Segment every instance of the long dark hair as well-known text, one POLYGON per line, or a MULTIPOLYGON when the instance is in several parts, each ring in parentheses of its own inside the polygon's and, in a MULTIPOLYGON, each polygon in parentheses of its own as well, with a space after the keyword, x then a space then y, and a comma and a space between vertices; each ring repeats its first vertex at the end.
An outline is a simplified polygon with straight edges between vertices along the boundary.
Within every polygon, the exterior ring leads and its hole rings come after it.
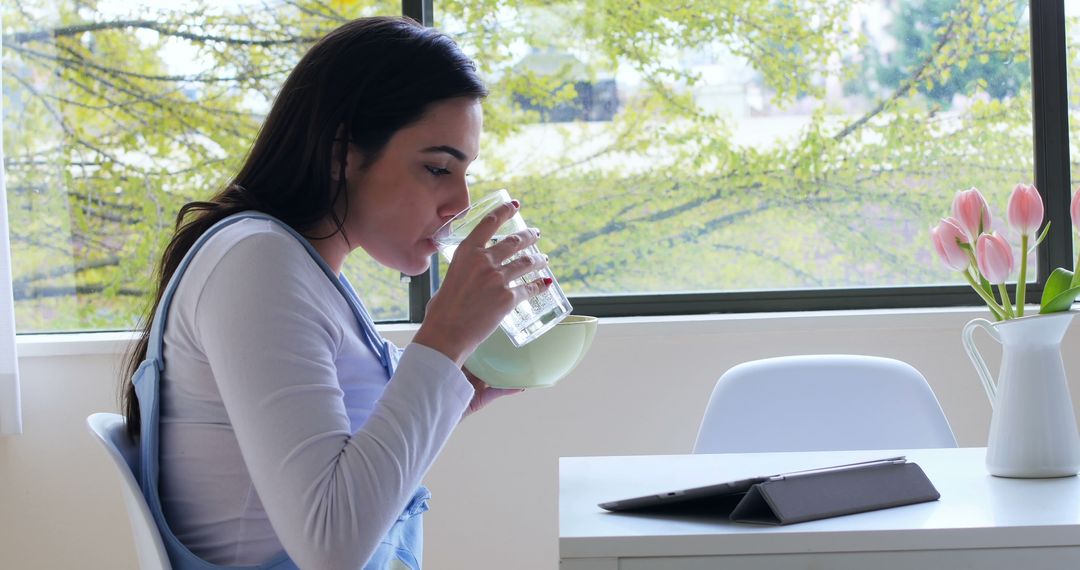
POLYGON ((255 210, 270 214, 303 234, 325 220, 331 220, 339 233, 344 222, 337 213, 348 211, 344 177, 346 144, 335 145, 335 140, 346 140, 359 147, 366 165, 373 163, 394 133, 420 119, 431 103, 459 97, 484 98, 488 93, 472 62, 448 36, 406 18, 378 17, 357 19, 336 28, 311 47, 288 76, 276 98, 240 170, 230 183, 208 201, 188 202, 178 211, 175 233, 165 249, 155 276, 157 286, 153 301, 140 326, 140 338, 130 349, 123 380, 122 406, 127 418, 128 435, 137 437, 140 427, 139 405, 131 378, 146 355, 152 322, 164 290, 183 257, 207 229, 224 218, 240 211, 255 210))

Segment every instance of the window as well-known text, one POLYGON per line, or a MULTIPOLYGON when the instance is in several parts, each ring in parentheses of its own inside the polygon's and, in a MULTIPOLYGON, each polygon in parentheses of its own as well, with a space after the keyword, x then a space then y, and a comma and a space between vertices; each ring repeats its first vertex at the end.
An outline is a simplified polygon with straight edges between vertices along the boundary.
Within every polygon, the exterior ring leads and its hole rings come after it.
POLYGON ((6 196, 3 192, 4 183, 2 170, 0 172, 0 435, 12 435, 22 433, 19 373, 15 342, 15 325, 12 310, 11 280, 7 220, 6 196))
MULTIPOLYGON (((1068 110, 1068 147, 1072 154, 1069 158, 1069 167, 1070 179, 1074 181, 1080 180, 1080 150, 1080 92, 1075 83, 1080 76, 1080 4, 1073 2, 1065 2, 1065 30, 1066 46, 1064 63, 1068 88, 1067 104, 1068 110), (1079 149, 1074 152, 1070 149, 1079 149)), ((1072 252, 1080 251, 1080 242, 1074 238, 1072 252)), ((1072 236, 1080 236, 1075 230, 1072 236)))
MULTIPOLYGON (((1016 182, 1035 182, 1047 197, 1054 226, 1067 225, 1068 140, 1051 143, 1038 133, 1066 119, 1052 98, 1065 92, 1064 70, 1039 64, 1064 54, 1066 41, 1031 29, 1064 24, 1064 3, 957 0, 812 0, 796 3, 689 3, 680 9, 663 0, 516 2, 507 0, 331 1, 246 2, 223 8, 212 2, 98 3, 94 9, 70 0, 4 3, 4 133, 17 321, 19 332, 127 328, 136 322, 151 284, 152 270, 179 204, 212 194, 236 167, 278 85, 310 41, 345 18, 403 11, 449 32, 478 62, 490 86, 481 159, 474 167, 474 194, 505 186, 521 198, 529 221, 544 230, 543 246, 578 313, 603 315, 975 304, 978 298, 934 259, 927 231, 948 209, 953 191, 978 185, 1002 215, 1007 194, 1016 182)), ((399 276, 355 254, 346 270, 380 321, 418 319, 431 292, 426 278, 403 284, 399 276)), ((1054 230, 1039 257, 1071 267, 1071 240, 1054 230)), ((1075 40, 1069 40, 1069 67, 1076 66, 1075 40)), ((1075 7, 1070 7, 1070 39, 1075 35, 1075 7)))
MULTIPOLYGON (((10 219, 16 321, 19 332, 130 328, 136 324, 146 304, 158 258, 172 228, 176 211, 185 202, 207 197, 220 188, 239 165, 280 82, 312 41, 351 16, 400 13, 400 4, 392 1, 281 3, 269 10, 261 0, 231 3, 184 1, 82 3, 66 0, 4 3, 4 149, 10 219)), ((383 320, 403 319, 407 314, 407 289, 397 275, 358 255, 345 270, 363 286, 374 315, 383 320)))
POLYGON ((639 294, 772 292, 965 283, 936 262, 926 233, 948 209, 954 190, 978 185, 1002 209, 1015 183, 1033 181, 1030 50, 1027 4, 1014 2, 838 0, 732 4, 723 12, 671 8, 667 2, 563 2, 508 3, 499 11, 477 12, 469 1, 438 2, 435 25, 455 35, 484 67, 494 94, 476 187, 507 187, 523 198, 528 220, 544 230, 544 243, 563 288, 572 296, 639 294))

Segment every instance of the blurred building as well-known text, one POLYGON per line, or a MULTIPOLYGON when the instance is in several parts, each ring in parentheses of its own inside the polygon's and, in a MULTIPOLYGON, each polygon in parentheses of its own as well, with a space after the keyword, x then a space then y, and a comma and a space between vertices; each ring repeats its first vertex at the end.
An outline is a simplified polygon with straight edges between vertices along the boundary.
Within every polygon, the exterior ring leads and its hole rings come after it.
POLYGON ((535 49, 520 60, 514 67, 515 73, 530 74, 542 77, 556 77, 558 84, 552 92, 558 92, 571 85, 575 93, 573 99, 550 104, 536 100, 528 94, 515 92, 513 98, 516 105, 521 109, 538 112, 542 122, 611 121, 619 108, 618 91, 614 77, 590 73, 582 62, 571 54, 553 49, 535 49))

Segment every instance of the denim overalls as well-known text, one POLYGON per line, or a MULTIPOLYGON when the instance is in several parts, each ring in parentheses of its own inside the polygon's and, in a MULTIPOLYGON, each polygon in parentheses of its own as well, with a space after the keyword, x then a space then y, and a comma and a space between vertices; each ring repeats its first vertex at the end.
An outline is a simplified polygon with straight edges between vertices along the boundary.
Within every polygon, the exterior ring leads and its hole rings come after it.
MULTIPOLYGON (((160 378, 164 369, 163 352, 163 335, 169 307, 178 283, 197 250, 213 235, 225 227, 244 219, 262 219, 274 222, 287 230, 302 244, 347 301, 358 322, 366 342, 380 358, 388 376, 392 376, 397 363, 398 354, 378 333, 355 291, 343 276, 336 276, 310 243, 287 225, 268 215, 255 212, 243 212, 223 219, 205 232, 195 243, 177 268, 163 294, 152 323, 146 356, 133 377, 141 418, 139 483, 162 537, 163 542, 174 570, 212 570, 229 568, 206 562, 193 553, 174 535, 164 517, 158 490, 159 444, 160 378)), ((427 501, 430 497, 428 490, 421 486, 383 539, 363 570, 417 570, 421 567, 422 545, 422 513, 428 509, 427 501)), ((242 567, 265 570, 293 570, 298 566, 283 552, 262 565, 242 567)))

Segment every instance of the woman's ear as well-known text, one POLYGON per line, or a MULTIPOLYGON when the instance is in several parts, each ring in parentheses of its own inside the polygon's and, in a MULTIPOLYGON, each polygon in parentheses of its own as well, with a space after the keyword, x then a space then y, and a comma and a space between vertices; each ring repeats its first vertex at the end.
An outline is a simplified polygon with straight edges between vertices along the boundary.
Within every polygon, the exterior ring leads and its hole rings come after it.
POLYGON ((343 177, 347 178, 349 173, 360 172, 365 166, 364 157, 356 145, 349 142, 349 138, 343 125, 339 125, 332 145, 332 159, 330 175, 332 181, 337 182, 343 177), (342 162, 344 158, 344 169, 342 162))
POLYGON ((339 125, 337 129, 333 140, 331 152, 330 177, 332 182, 338 182, 349 168, 349 148, 348 137, 345 131, 344 125, 339 125), (345 172, 342 172, 342 158, 344 158, 344 168, 345 172))

